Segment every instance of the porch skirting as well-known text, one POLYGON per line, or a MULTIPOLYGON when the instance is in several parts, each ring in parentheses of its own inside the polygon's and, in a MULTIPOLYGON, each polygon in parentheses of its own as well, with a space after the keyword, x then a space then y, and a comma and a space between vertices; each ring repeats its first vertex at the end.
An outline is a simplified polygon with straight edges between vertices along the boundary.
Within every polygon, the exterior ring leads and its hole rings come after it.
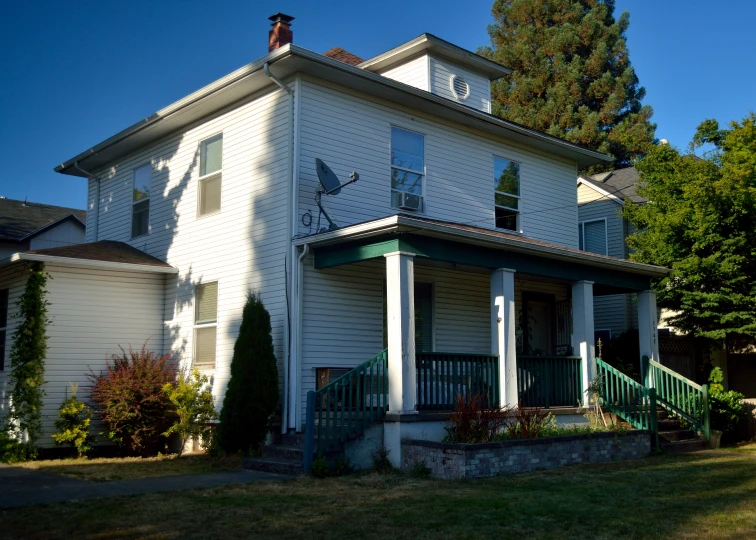
POLYGON ((595 463, 645 458, 651 454, 651 431, 634 430, 625 434, 603 433, 478 444, 457 444, 418 440, 402 440, 402 468, 410 472, 417 464, 422 464, 430 469, 433 476, 444 479, 477 478, 554 468, 585 463, 595 463))

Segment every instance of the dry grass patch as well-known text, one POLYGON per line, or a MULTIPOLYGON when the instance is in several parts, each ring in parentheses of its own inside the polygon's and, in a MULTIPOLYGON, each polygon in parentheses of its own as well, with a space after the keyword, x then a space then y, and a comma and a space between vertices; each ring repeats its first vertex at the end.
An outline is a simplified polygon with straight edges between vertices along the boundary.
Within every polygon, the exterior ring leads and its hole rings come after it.
POLYGON ((594 540, 621 538, 686 538, 697 539, 756 538, 756 468, 751 457, 735 454, 664 456, 637 461, 581 466, 482 480, 449 481, 371 474, 317 480, 310 478, 71 503, 10 510, 0 513, 4 538, 77 538, 84 539, 137 538, 191 539, 196 538, 281 538, 378 539, 515 538, 590 538, 594 540))
POLYGON ((33 461, 17 465, 27 468, 98 482, 174 475, 203 473, 237 469, 241 469, 241 459, 237 456, 225 458, 212 458, 206 455, 186 455, 179 457, 174 454, 147 458, 132 457, 128 458, 65 459, 33 461))

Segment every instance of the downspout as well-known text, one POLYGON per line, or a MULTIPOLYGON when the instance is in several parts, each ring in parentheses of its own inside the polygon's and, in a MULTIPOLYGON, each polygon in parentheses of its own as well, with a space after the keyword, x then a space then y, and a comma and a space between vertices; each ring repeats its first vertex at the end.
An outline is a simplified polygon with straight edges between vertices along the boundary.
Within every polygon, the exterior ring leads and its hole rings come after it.
MULTIPOLYGON (((289 418, 291 414, 289 403, 289 396, 291 392, 291 371, 290 367, 291 359, 291 324, 290 320, 291 308, 287 300, 284 333, 284 359, 283 363, 284 391, 282 410, 281 433, 287 433, 289 424, 289 418)), ((265 62, 263 66, 263 73, 290 96, 289 119, 290 133, 288 162, 294 178, 294 145, 295 121, 294 109, 295 103, 294 93, 292 89, 270 72, 270 62, 265 62)), ((291 254, 292 248, 290 244, 292 236, 292 219, 287 219, 286 238, 287 246, 285 258, 285 287, 291 292, 293 278, 288 274, 293 271, 291 263, 292 258, 291 254)), ((292 183, 287 181, 286 198, 289 212, 291 211, 292 191, 292 183)), ((287 293, 285 297, 290 298, 294 296, 287 293)))
POLYGON ((95 243, 98 239, 99 220, 100 198, 100 182, 99 178, 95 175, 81 168, 78 164, 78 162, 74 162, 73 167, 85 175, 91 180, 95 182, 96 187, 95 208, 95 215, 93 236, 93 240, 95 243))
MULTIPOLYGON (((303 316, 303 296, 304 274, 304 260, 309 252, 309 244, 305 244, 301 253, 298 258, 298 264, 297 287, 296 295, 297 299, 296 326, 296 344, 294 369, 301 375, 302 342, 303 326, 302 322, 303 316)), ((300 393, 299 390, 301 386, 300 377, 297 377, 297 384, 290 398, 292 403, 290 405, 294 410, 294 425, 298 431, 301 431, 301 401, 299 398, 300 393)))

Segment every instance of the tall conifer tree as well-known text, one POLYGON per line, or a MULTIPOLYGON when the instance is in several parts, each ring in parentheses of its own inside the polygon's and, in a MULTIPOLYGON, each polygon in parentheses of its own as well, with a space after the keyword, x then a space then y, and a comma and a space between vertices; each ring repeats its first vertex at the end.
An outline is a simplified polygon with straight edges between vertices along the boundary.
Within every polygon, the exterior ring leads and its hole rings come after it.
POLYGON ((625 11, 616 21, 614 17, 614 0, 495 0, 492 11, 494 22, 488 29, 493 46, 480 49, 482 54, 512 69, 513 74, 493 84, 493 113, 501 117, 613 156, 616 160, 603 169, 628 167, 633 158, 644 155, 655 137, 655 124, 651 123, 652 108, 641 103, 645 93, 630 62, 625 33, 629 25, 629 14, 625 11))

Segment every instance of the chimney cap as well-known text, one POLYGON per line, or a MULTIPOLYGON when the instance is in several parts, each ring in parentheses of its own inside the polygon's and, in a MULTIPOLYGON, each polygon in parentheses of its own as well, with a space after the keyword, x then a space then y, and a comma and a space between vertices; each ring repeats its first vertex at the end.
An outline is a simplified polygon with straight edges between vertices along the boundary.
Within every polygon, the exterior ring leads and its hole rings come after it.
POLYGON ((293 17, 280 12, 269 17, 268 19, 272 21, 272 26, 273 26, 280 22, 281 23, 288 25, 296 18, 293 17))

